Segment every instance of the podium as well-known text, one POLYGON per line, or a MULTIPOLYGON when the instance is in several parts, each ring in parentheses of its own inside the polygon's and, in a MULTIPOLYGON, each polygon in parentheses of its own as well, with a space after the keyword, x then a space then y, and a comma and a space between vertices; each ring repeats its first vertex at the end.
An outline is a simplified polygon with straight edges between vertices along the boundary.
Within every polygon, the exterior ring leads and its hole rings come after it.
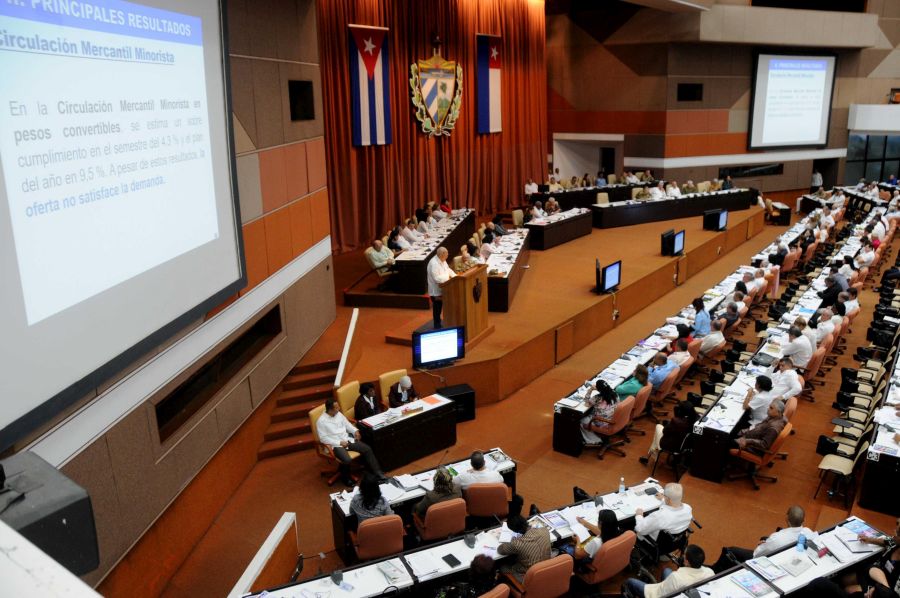
POLYGON ((443 298, 443 310, 442 319, 445 326, 465 326, 467 349, 470 344, 476 343, 493 331, 493 326, 488 325, 488 302, 487 265, 480 264, 450 279, 441 285, 443 298))

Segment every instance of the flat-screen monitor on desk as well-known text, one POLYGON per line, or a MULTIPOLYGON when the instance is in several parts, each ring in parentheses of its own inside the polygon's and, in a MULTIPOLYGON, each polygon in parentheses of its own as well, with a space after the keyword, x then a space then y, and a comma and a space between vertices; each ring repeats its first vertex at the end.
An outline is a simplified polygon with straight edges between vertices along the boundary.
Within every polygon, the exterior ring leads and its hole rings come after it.
POLYGON ((719 209, 706 210, 703 215, 703 230, 722 231, 727 228, 727 211, 719 209))
POLYGON ((674 237, 675 233, 674 229, 670 229, 661 234, 661 255, 666 256, 671 255, 672 247, 674 241, 674 237))
POLYGON ((550 189, 550 186, 546 184, 539 184, 538 187, 538 192, 541 193, 549 193, 550 189))
POLYGON ((605 266, 602 270, 598 287, 598 292, 603 293, 609 293, 615 291, 621 280, 621 259, 609 265, 605 266))
POLYGON ((680 232, 674 234, 672 249, 672 255, 677 256, 682 255, 684 251, 685 239, 685 230, 678 231, 680 232))
POLYGON ((459 326, 412 333, 413 367, 426 369, 446 366, 465 356, 465 327, 459 326))

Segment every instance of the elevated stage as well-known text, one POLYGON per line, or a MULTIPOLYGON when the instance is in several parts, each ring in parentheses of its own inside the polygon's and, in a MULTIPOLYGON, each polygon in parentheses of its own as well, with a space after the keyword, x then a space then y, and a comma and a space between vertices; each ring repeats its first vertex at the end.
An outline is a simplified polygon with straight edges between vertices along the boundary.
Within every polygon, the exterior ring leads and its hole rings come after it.
MULTIPOLYGON (((723 232, 703 231, 701 216, 612 229, 594 229, 591 234, 544 252, 531 252, 529 265, 508 313, 489 313, 494 330, 455 366, 429 372, 409 372, 419 392, 431 392, 439 386, 466 383, 475 389, 479 405, 504 399, 684 282, 765 229, 763 209, 757 207, 729 214, 729 229, 723 232), (623 263, 622 283, 616 294, 599 296, 593 293, 595 258, 605 265, 620 259, 623 263), (660 256, 659 235, 669 228, 686 230, 685 256, 677 258, 660 256)), ((356 343, 361 343, 361 357, 348 371, 343 380, 375 380, 380 373, 399 368, 411 369, 411 348, 386 343, 385 336, 415 329, 430 319, 430 311, 395 308, 361 308, 356 343)), ((356 278, 360 274, 341 270, 358 268, 364 257, 354 254, 336 258, 336 277, 356 278)), ((344 331, 351 307, 338 308, 338 319, 332 327, 344 331)), ((326 345, 337 343, 337 332, 322 338, 326 345)))

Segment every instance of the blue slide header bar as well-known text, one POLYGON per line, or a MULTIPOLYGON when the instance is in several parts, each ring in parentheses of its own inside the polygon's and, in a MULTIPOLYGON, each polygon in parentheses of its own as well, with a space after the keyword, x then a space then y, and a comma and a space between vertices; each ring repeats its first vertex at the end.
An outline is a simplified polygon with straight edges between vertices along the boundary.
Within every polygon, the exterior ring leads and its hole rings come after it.
POLYGON ((827 60, 816 60, 800 59, 794 60, 778 59, 774 59, 769 62, 771 70, 827 70, 827 60))
POLYGON ((202 31, 200 18, 118 0, 3 0, 0 4, 0 15, 56 25, 149 39, 202 46, 202 31))

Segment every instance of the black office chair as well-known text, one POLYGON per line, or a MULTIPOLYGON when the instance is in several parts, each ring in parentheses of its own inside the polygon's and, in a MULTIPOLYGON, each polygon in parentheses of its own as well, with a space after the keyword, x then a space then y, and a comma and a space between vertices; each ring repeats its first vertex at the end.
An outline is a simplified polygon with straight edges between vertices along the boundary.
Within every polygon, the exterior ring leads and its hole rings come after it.
POLYGON ((653 478, 663 452, 667 454, 666 463, 672 467, 675 473, 675 481, 678 482, 681 476, 686 472, 689 467, 689 460, 692 452, 693 434, 689 433, 684 436, 678 451, 671 451, 660 448, 657 453, 651 474, 653 478), (684 472, 679 470, 684 464, 684 472))
MULTIPOLYGON (((639 539, 632 554, 630 566, 639 579, 653 583, 659 582, 650 570, 658 565, 661 557, 665 556, 680 567, 684 562, 684 552, 689 543, 689 538, 694 531, 690 526, 685 530, 674 535, 665 531, 659 531, 656 541, 646 538, 639 539)), ((696 521, 692 519, 692 525, 696 525, 699 530, 703 527, 696 521)))

